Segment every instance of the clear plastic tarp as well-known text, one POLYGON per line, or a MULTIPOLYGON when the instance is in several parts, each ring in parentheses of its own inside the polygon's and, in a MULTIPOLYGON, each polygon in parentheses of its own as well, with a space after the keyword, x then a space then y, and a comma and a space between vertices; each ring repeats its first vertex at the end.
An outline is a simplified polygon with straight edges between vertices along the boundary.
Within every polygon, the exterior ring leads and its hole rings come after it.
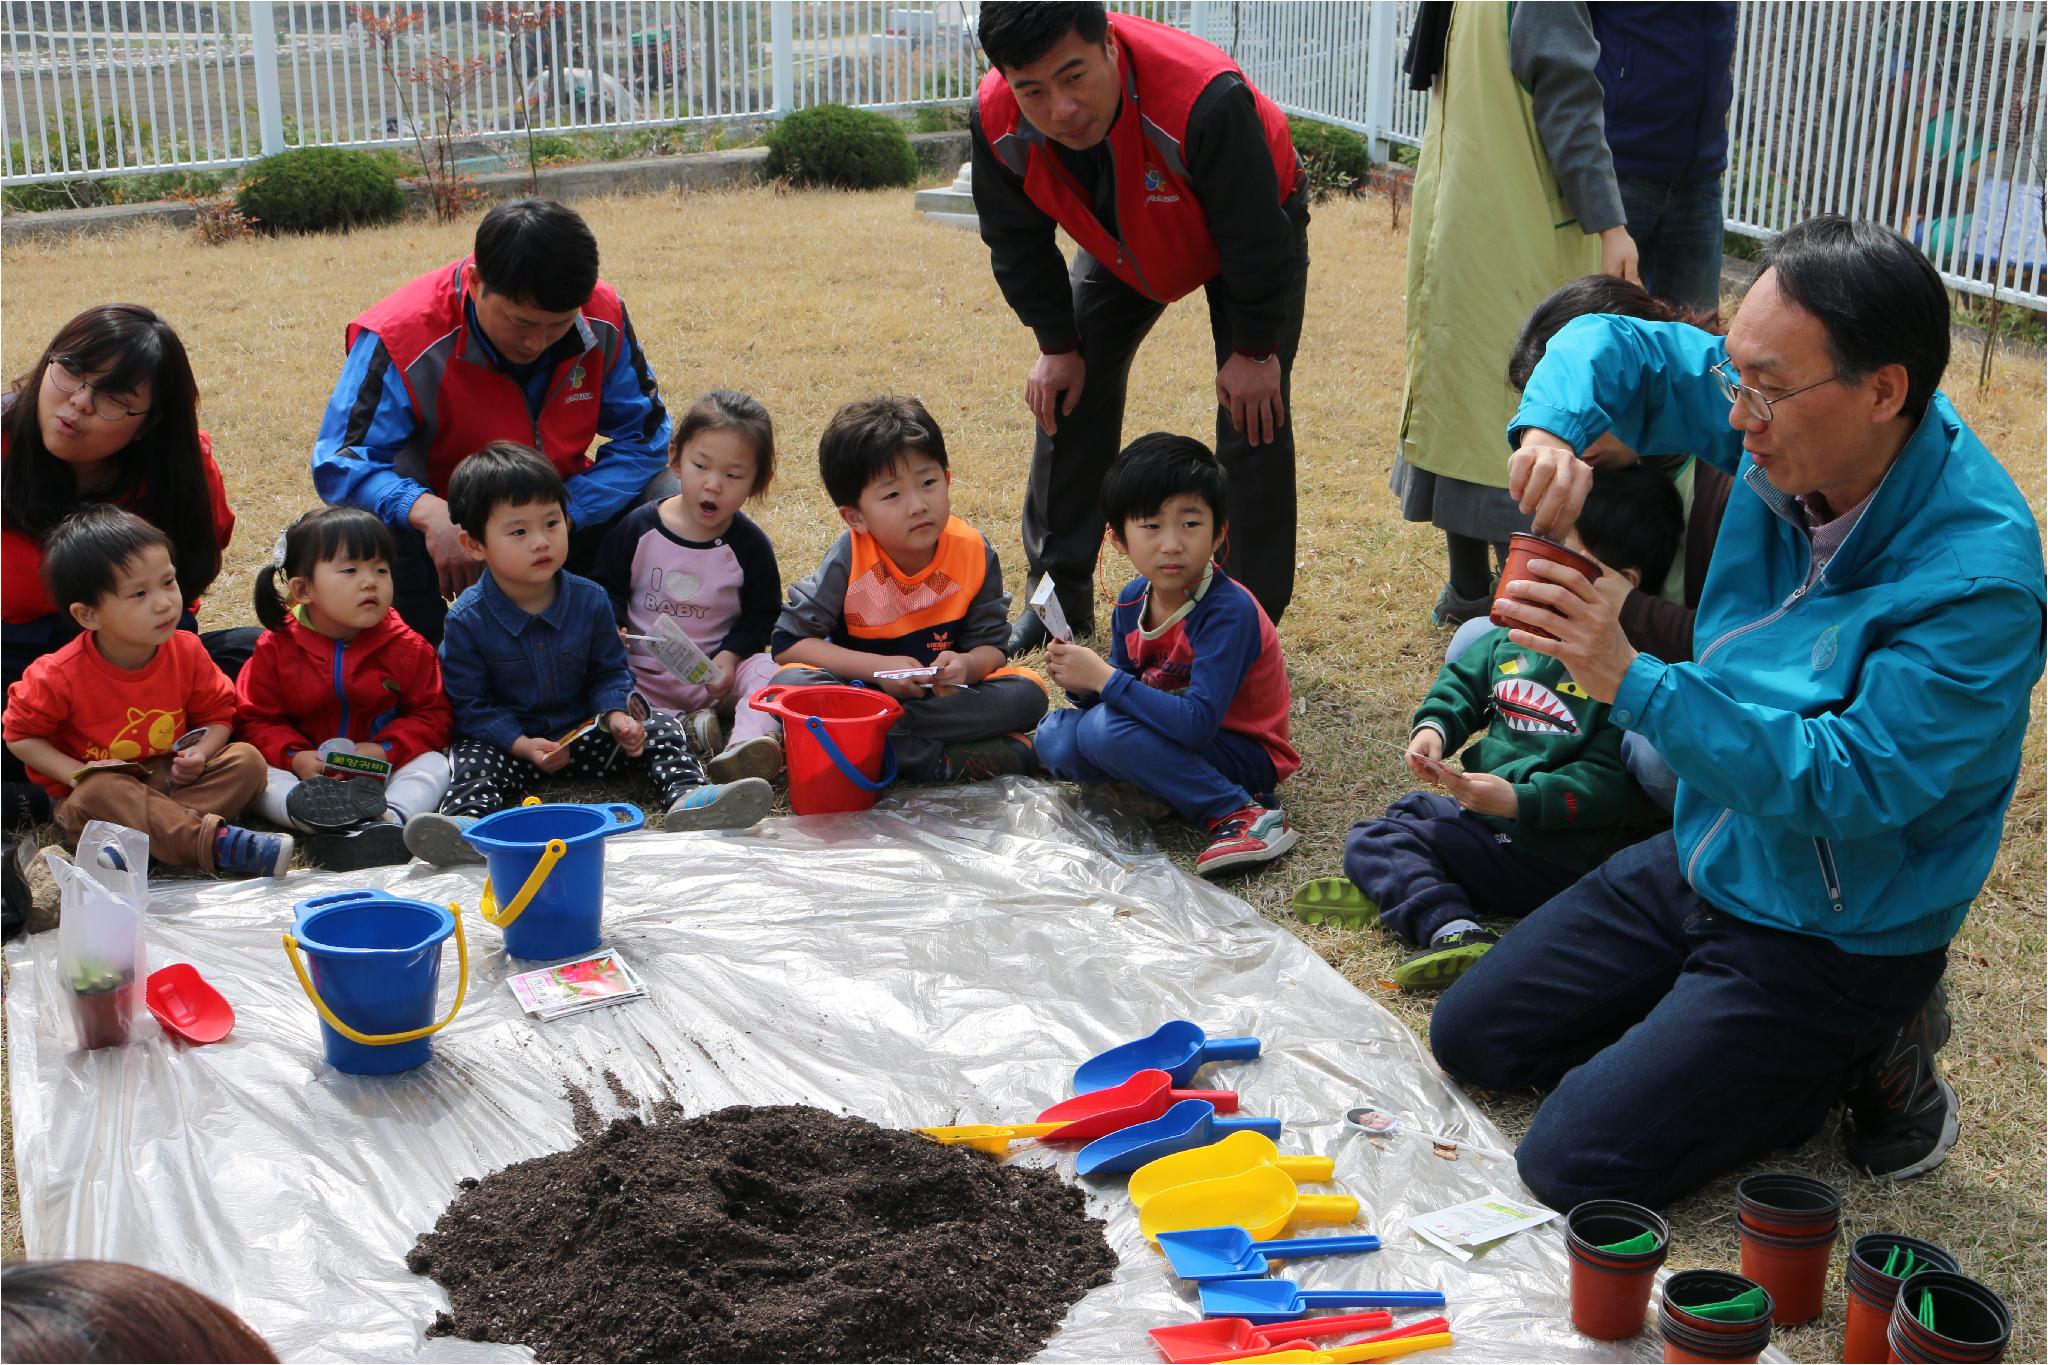
MULTIPOLYGON (((234 1004, 238 1024, 225 1043, 188 1048, 145 1019, 125 1047, 77 1051, 51 933, 9 946, 8 1069, 26 1246, 31 1257, 103 1257, 150 1266, 208 1291, 238 1310, 288 1360, 530 1360, 525 1348, 423 1337, 445 1296, 402 1260, 451 1199, 457 1182, 576 1142, 566 1084, 584 1087, 605 1115, 619 1112, 605 1070, 648 1104, 670 1094, 692 1114, 736 1103, 805 1103, 898 1126, 1027 1120, 1068 1093, 1077 1062, 1177 1017, 1265 1043, 1260 1060, 1206 1067, 1198 1084, 1241 1091, 1244 1112, 1284 1119, 1283 1151, 1329 1154, 1383 1252, 1296 1262, 1291 1273, 1307 1287, 1441 1288, 1462 1360, 1656 1360, 1655 1333, 1612 1345, 1578 1336, 1567 1322, 1567 1253, 1555 1224, 1515 1235, 1463 1264, 1415 1237, 1409 1219, 1495 1190, 1528 1200, 1509 1160, 1468 1152, 1446 1162, 1418 1137, 1376 1144, 1344 1122, 1344 1110, 1369 1098, 1413 1126, 1505 1149, 1500 1133, 1438 1072, 1415 1036, 1289 934, 1235 897, 1183 874, 1097 798, 1029 781, 895 794, 864 815, 772 820, 746 835, 629 835, 609 841, 605 938, 648 983, 650 998, 540 1024, 526 1018, 503 983, 517 969, 475 913, 482 869, 399 868, 237 883, 156 881, 147 930, 152 965, 188 960, 234 1004), (361 885, 464 908, 473 951, 469 1000, 421 1070, 385 1078, 345 1076, 324 1065, 312 1012, 278 942, 299 899, 361 885)), ((1040 1360, 1154 1360, 1146 1328, 1197 1317, 1196 1299, 1144 1240, 1118 1180, 1088 1187, 1122 1268, 1075 1306, 1040 1360)), ((1072 1170, 1073 1150, 1019 1144, 1010 1159, 1072 1170)), ((443 971, 442 1006, 453 996, 453 945, 443 971)))

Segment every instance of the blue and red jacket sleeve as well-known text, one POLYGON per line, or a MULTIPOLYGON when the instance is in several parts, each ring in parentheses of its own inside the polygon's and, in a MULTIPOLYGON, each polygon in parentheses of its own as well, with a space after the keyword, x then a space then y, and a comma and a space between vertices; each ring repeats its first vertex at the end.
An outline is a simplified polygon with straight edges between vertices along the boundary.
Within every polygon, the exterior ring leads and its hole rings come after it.
POLYGON ((597 526, 636 502, 643 487, 666 467, 672 423, 622 300, 621 305, 621 347, 607 371, 600 397, 598 435, 606 442, 592 465, 568 479, 570 517, 576 526, 597 526))
POLYGON ((1198 749, 1214 738, 1260 652, 1261 642, 1257 612, 1248 593, 1224 594, 1214 593, 1182 622, 1191 655, 1189 682, 1183 691, 1173 694, 1147 685, 1131 673, 1118 668, 1102 691, 1103 702, 1132 717, 1173 742, 1198 749))
POLYGON ((412 504, 431 489, 395 471, 397 456, 411 445, 419 422, 402 377, 380 338, 365 328, 351 348, 324 413, 311 456, 311 473, 316 492, 329 505, 350 505, 370 511, 391 527, 405 527, 412 504))

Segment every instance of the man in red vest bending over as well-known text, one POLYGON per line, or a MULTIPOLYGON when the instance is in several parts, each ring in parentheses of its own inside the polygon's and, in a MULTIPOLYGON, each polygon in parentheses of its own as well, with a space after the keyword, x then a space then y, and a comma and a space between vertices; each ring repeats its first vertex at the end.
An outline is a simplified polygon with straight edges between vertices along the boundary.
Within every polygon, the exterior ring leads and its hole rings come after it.
POLYGON ((554 201, 524 198, 494 207, 478 225, 473 254, 412 280, 357 317, 346 330, 347 360, 323 418, 311 460, 314 484, 323 501, 369 509, 390 527, 397 546, 393 602, 408 625, 438 645, 447 601, 476 579, 481 566, 462 551, 444 499, 454 465, 490 441, 506 439, 536 447, 567 481, 572 532, 567 568, 584 574, 606 532, 631 507, 675 489, 665 466, 671 423, 618 293, 598 277, 598 245, 581 215, 554 201))
MULTIPOLYGON (((1283 115, 1219 48, 1176 29, 1121 13, 1112 17, 1098 2, 984 4, 979 37, 990 64, 972 116, 972 186, 981 231, 1005 300, 1036 336, 1040 353, 1028 376, 1024 398, 1039 425, 1021 524, 1030 575, 1051 578, 1068 623, 1088 634, 1094 622, 1092 578, 1104 527, 1098 496, 1103 475, 1120 448, 1127 376, 1135 351, 1168 304, 1200 288, 1207 294, 1216 361, 1217 454, 1229 477, 1229 570, 1278 622, 1292 595, 1295 545, 1294 440, 1287 409, 1289 375, 1301 329, 1307 270, 1307 185, 1283 115), (1066 229, 1080 247, 1069 269, 1055 241, 1055 227, 1066 229)), ((1043 625, 1027 610, 1011 635, 1013 655, 1045 642, 1043 625)))

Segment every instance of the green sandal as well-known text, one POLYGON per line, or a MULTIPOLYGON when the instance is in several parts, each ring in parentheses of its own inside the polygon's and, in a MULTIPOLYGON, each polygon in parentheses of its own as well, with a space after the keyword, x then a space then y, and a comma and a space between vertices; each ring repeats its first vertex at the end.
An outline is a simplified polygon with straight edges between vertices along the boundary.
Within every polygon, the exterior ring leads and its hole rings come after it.
POLYGON ((1354 930, 1363 928, 1376 919, 1378 912, 1377 904, 1366 896, 1345 876, 1314 878, 1296 889, 1292 898, 1292 910, 1296 918, 1313 925, 1326 923, 1354 930))

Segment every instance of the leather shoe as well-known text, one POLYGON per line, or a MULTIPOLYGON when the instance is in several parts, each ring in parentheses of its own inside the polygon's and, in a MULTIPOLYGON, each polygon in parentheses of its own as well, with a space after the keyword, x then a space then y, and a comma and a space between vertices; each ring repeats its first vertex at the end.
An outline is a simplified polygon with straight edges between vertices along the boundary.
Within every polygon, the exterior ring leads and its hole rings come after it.
POLYGON ((1044 647, 1051 639, 1049 632, 1036 612, 1027 608, 1014 623, 1006 648, 1006 654, 1013 658, 1044 647))

